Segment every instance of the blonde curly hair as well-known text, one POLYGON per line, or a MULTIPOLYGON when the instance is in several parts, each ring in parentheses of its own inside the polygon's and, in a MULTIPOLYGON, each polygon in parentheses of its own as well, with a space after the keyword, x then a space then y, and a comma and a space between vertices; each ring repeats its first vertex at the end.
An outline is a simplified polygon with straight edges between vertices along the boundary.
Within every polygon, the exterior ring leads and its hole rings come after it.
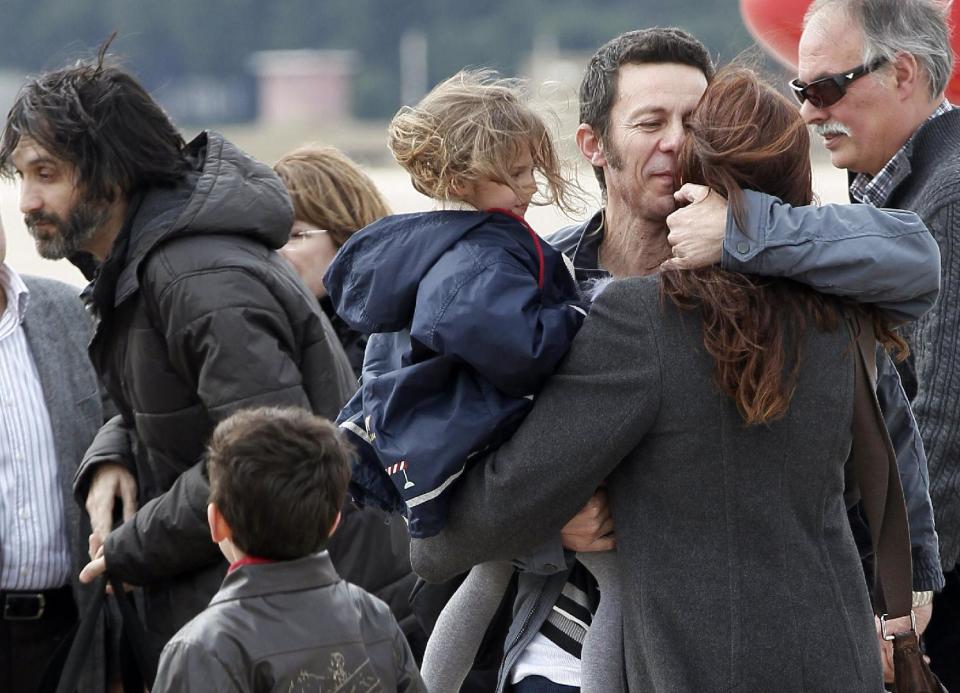
POLYGON ((287 188, 293 203, 295 217, 326 231, 338 248, 357 230, 390 213, 388 205, 370 178, 349 158, 334 147, 308 145, 296 149, 283 156, 273 167, 287 188))
POLYGON ((491 70, 463 70, 438 85, 415 107, 402 107, 389 124, 389 147, 398 163, 410 174, 413 186, 421 193, 438 200, 458 199, 458 192, 468 184, 485 178, 509 185, 521 198, 525 195, 510 176, 510 169, 524 145, 529 147, 535 173, 539 173, 538 196, 530 203, 536 205, 556 205, 566 211, 576 211, 576 184, 563 176, 561 163, 544 120, 526 103, 520 80, 499 78, 491 70))

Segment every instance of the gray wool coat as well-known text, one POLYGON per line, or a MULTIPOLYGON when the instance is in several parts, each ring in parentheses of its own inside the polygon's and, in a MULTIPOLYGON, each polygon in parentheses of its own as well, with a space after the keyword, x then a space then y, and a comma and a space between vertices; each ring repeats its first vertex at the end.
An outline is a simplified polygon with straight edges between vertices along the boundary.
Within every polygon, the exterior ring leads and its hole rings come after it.
MULTIPOLYGON (((57 281, 24 275, 23 279, 30 292, 28 305, 24 318, 24 328, 28 344, 37 369, 50 419, 59 466, 58 473, 73 560, 73 589, 80 613, 91 595, 91 586, 80 585, 78 578, 79 572, 89 559, 87 553, 87 538, 90 532, 89 520, 74 500, 72 489, 74 475, 84 454, 103 422, 104 416, 96 373, 86 353, 93 325, 78 296, 79 290, 57 281)), ((100 691, 105 689, 104 659, 102 630, 98 630, 79 689, 85 691, 100 691)))
POLYGON ((773 424, 745 427, 731 399, 718 391, 712 380, 713 361, 703 349, 700 314, 679 311, 668 301, 661 307, 657 278, 614 281, 597 300, 566 361, 540 394, 533 409, 513 438, 464 474, 452 496, 449 521, 441 535, 412 542, 412 567, 430 581, 446 579, 478 562, 524 555, 559 531, 604 479, 608 480, 624 602, 624 666, 630 691, 674 693, 746 692, 755 693, 881 692, 881 666, 871 609, 844 502, 844 465, 851 443, 853 367, 846 330, 826 334, 811 328, 804 332, 799 380, 787 417, 773 424))

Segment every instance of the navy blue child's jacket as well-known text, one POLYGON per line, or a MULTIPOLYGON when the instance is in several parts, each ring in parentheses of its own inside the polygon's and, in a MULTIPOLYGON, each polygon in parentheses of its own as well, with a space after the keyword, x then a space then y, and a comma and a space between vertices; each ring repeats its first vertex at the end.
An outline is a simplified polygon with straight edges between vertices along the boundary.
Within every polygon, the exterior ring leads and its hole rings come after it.
POLYGON ((560 254, 539 238, 522 219, 504 211, 439 211, 385 217, 353 235, 336 256, 323 280, 336 312, 352 329, 373 335, 369 343, 361 387, 337 418, 359 450, 352 472, 351 491, 356 500, 407 514, 411 536, 428 537, 441 530, 446 514, 446 489, 458 478, 470 458, 508 438, 531 407, 532 398, 565 355, 585 314, 575 283, 560 254))

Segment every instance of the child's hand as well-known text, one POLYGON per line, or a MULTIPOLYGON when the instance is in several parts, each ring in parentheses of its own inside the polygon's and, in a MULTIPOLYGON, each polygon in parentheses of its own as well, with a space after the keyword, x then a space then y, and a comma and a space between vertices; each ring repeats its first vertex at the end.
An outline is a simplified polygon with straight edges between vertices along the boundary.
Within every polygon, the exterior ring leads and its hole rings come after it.
POLYGON ((591 552, 608 551, 615 548, 615 542, 613 521, 610 512, 606 489, 602 487, 596 491, 583 508, 561 529, 561 540, 564 548, 578 552, 591 552))

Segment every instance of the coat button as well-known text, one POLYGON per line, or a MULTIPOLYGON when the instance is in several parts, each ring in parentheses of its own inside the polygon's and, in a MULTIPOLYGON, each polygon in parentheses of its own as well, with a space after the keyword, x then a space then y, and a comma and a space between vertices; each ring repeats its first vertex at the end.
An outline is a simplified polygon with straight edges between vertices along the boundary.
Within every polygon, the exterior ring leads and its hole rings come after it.
POLYGON ((750 249, 749 244, 745 241, 739 241, 736 246, 737 250, 740 254, 746 254, 750 249))

